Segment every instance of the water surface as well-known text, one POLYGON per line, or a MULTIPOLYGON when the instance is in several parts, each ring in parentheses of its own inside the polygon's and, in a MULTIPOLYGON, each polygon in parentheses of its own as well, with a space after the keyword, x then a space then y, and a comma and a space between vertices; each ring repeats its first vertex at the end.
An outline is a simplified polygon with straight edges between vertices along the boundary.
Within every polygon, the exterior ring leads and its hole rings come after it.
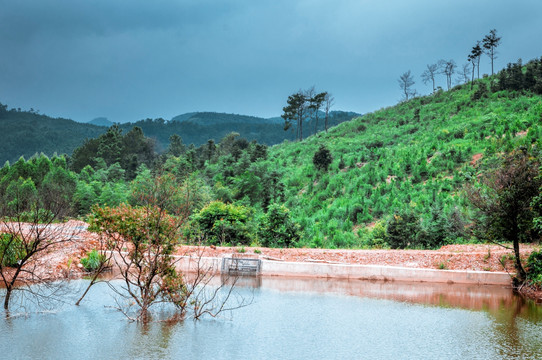
MULTIPOLYGON (((219 319, 189 320, 177 324, 153 323, 146 326, 127 321, 123 315, 107 306, 114 305, 109 288, 104 284, 96 285, 79 308, 66 303, 52 312, 30 313, 26 316, 0 319, 0 352, 2 358, 107 359, 129 358, 136 359, 162 358, 191 359, 311 359, 319 358, 361 359, 542 359, 542 308, 513 295, 508 288, 435 284, 421 284, 305 279, 252 278, 245 280, 239 291, 247 298, 253 297, 253 303, 219 319)), ((86 281, 73 281, 70 286, 74 293, 83 290, 86 281)))

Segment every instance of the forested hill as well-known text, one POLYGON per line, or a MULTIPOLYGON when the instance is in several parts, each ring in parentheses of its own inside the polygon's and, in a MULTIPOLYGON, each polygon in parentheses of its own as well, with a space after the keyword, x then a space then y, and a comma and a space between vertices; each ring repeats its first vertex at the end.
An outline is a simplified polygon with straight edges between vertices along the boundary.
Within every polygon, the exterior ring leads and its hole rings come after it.
POLYGON ((23 156, 27 159, 37 153, 43 153, 49 155, 66 153, 71 154, 74 149, 82 144, 86 138, 94 138, 105 132, 107 128, 89 124, 84 124, 76 122, 72 120, 60 118, 54 118, 31 111, 22 111, 19 109, 14 109, 8 110, 7 105, 0 104, 0 132, 2 135, 2 140, 0 143, 0 160, 2 164, 6 161, 14 162, 23 156))
POLYGON ((292 142, 273 147, 269 150, 269 162, 282 173, 281 181, 285 186, 285 204, 305 232, 304 246, 329 247, 366 246, 437 247, 447 242, 470 237, 468 224, 474 222, 473 213, 463 187, 491 170, 504 154, 512 153, 516 149, 533 152, 533 159, 541 154, 542 140, 542 58, 526 64, 511 64, 496 76, 477 80, 472 84, 459 85, 448 91, 439 90, 430 95, 416 98, 336 126, 327 133, 320 133, 301 142, 292 142), (409 244, 391 244, 390 239, 402 238, 412 240, 409 244))
MULTIPOLYGON (((95 138, 106 132, 108 127, 104 125, 113 123, 104 118, 97 118, 88 123, 80 123, 72 120, 60 118, 54 118, 32 111, 26 111, 18 109, 8 109, 7 105, 0 103, 0 133, 4 136, 0 146, 0 160, 2 164, 6 161, 14 162, 23 156, 27 159, 37 153, 43 153, 50 156, 56 153, 70 155, 74 149, 82 145, 85 139, 95 138)), ((177 116, 170 121, 162 119, 148 119, 130 123, 119 124, 125 134, 135 126, 141 127, 145 135, 156 140, 156 150, 160 152, 167 147, 171 135, 176 134, 180 136, 185 144, 193 144, 197 146, 206 143, 209 139, 213 139, 217 142, 229 133, 236 132, 248 140, 256 140, 260 143, 271 145, 279 143, 286 139, 294 140, 294 131, 284 131, 281 117, 267 119, 250 116, 207 112, 195 112, 177 116)), ((333 126, 360 115, 352 112, 334 111, 330 115, 329 126, 333 126)), ((307 135, 314 133, 314 127, 310 120, 303 132, 307 135)), ((320 118, 318 129, 323 130, 323 122, 320 118)))

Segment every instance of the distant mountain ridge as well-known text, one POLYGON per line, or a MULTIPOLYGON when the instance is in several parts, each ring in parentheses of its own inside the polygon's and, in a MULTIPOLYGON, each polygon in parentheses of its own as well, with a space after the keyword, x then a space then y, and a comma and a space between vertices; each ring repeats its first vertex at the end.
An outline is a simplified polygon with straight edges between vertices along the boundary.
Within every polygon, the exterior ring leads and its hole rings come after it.
MULTIPOLYGON (((268 118, 264 118, 255 116, 235 114, 211 112, 190 112, 173 117, 170 121, 181 122, 188 122, 200 125, 208 126, 223 123, 241 123, 252 124, 256 123, 275 124, 283 124, 284 120, 280 116, 268 118)), ((330 117, 342 116, 340 117, 349 116, 352 118, 360 116, 362 114, 346 111, 339 111, 335 110, 330 112, 330 117)), ((325 116, 325 112, 319 111, 319 119, 322 120, 325 116)))
POLYGON ((253 116, 234 114, 223 113, 209 112, 193 112, 195 113, 190 113, 179 115, 171 119, 171 121, 182 122, 188 122, 201 125, 213 125, 223 123, 273 123, 273 120, 253 116))
MULTIPOLYGON (((231 132, 236 132, 249 141, 255 140, 260 143, 268 145, 278 144, 286 140, 295 140, 295 126, 288 131, 284 131, 284 121, 281 117, 263 118, 253 116, 210 112, 194 112, 175 116, 169 121, 162 119, 146 119, 131 123, 118 124, 124 131, 128 131, 134 126, 140 127, 147 136, 155 139, 159 151, 165 150, 169 142, 169 137, 173 134, 178 134, 185 144, 192 144, 199 146, 211 139, 218 141, 231 132)), ((328 128, 362 115, 354 112, 342 111, 330 111, 328 128)), ((304 137, 312 135, 315 129, 314 119, 305 122, 303 133, 304 137)), ((318 131, 324 130, 324 113, 319 113, 318 131)))

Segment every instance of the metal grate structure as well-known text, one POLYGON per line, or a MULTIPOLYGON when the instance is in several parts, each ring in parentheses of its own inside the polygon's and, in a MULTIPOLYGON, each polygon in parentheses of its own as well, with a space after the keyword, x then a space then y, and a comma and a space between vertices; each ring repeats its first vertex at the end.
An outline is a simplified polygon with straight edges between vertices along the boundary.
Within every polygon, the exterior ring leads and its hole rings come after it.
POLYGON ((253 258, 227 257, 223 257, 222 262, 221 271, 223 274, 255 276, 260 274, 261 270, 261 260, 253 258))

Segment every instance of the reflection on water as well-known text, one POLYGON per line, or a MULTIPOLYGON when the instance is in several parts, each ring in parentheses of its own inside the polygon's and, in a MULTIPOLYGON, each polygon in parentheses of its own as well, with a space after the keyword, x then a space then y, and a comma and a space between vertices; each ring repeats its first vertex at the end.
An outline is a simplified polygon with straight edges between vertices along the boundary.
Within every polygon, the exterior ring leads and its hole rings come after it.
MULTIPOLYGON (((110 289, 104 284, 96 285, 80 308, 67 304, 54 313, 32 314, 28 317, 0 318, 0 352, 3 358, 193 358, 225 359, 238 358, 270 359, 359 358, 384 359, 396 358, 495 359, 542 359, 542 308, 515 296, 509 289, 487 286, 386 282, 260 277, 243 277, 237 281, 241 295, 254 296, 253 305, 234 311, 232 319, 208 319, 197 322, 190 320, 178 324, 154 323, 146 325, 127 322, 121 314, 106 306, 113 305, 110 289)), ((75 299, 86 285, 85 281, 71 282, 75 299)))
MULTIPOLYGON (((542 320, 542 307, 538 306, 532 302, 517 295, 509 288, 500 286, 486 285, 407 282, 381 281, 365 281, 331 278, 327 279, 317 278, 294 278, 247 276, 238 279, 236 285, 242 287, 272 289, 284 292, 310 292, 326 294, 334 294, 408 302, 418 304, 474 310, 482 310, 497 314, 504 308, 512 310, 517 315, 523 315, 538 320, 542 320)), ((223 277, 222 281, 227 281, 232 279, 223 277)))
POLYGON ((389 300, 404 301, 421 304, 456 307, 474 310, 489 309, 498 309, 502 306, 510 306, 519 300, 510 289, 498 286, 481 286, 466 284, 458 284, 407 282, 381 281, 364 281, 332 279, 290 279, 286 281, 279 278, 265 278, 261 281, 263 287, 286 291, 301 291, 325 293, 332 293, 389 300))

